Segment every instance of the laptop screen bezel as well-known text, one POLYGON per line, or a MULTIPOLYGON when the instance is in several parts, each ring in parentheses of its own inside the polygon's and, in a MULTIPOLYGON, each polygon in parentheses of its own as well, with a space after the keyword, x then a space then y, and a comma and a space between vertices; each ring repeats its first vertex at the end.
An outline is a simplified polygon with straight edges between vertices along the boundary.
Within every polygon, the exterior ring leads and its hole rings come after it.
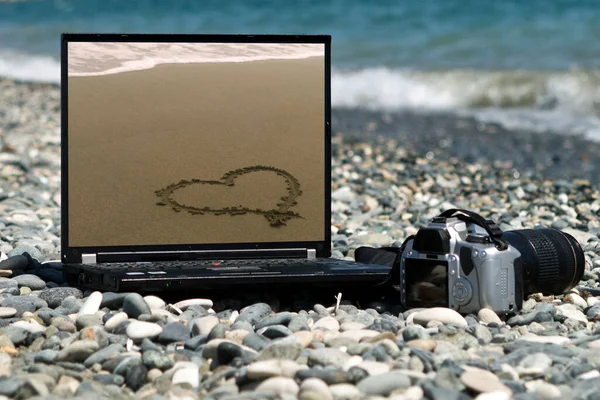
MULTIPOLYGON (((214 254, 206 251, 249 250, 258 250, 261 255, 260 250, 281 250, 268 253, 269 257, 286 256, 286 249, 315 249, 317 257, 329 257, 331 253, 331 72, 331 35, 325 35, 216 34, 150 34, 64 33, 61 37, 61 185, 61 260, 66 263, 79 263, 82 259, 82 254, 115 253, 114 260, 123 260, 140 261, 140 254, 157 252, 175 254, 185 254, 185 258, 205 258, 206 253, 211 258, 215 258, 214 254), (69 197, 68 178, 69 174, 68 145, 68 46, 69 42, 145 42, 178 43, 304 43, 323 44, 325 49, 324 60, 324 108, 323 134, 324 144, 324 201, 323 208, 325 225, 324 225, 323 240, 294 242, 273 242, 202 244, 191 243, 119 246, 69 246, 69 197)), ((106 256, 103 261, 112 261, 110 256, 106 256)))

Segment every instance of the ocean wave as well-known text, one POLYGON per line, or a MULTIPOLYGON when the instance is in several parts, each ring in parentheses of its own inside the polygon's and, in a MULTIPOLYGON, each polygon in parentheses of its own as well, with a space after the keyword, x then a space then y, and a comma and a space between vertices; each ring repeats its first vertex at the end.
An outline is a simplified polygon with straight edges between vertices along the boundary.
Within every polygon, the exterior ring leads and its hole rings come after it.
POLYGON ((543 110, 561 110, 577 115, 600 115, 600 70, 576 70, 552 72, 522 71, 497 71, 453 70, 426 72, 378 67, 348 72, 334 69, 332 80, 332 104, 336 106, 391 110, 408 109, 442 110, 496 108, 521 108, 543 110))
POLYGON ((13 51, 0 51, 0 77, 4 77, 17 80, 32 82, 60 83, 60 61, 50 56, 21 54, 13 51))

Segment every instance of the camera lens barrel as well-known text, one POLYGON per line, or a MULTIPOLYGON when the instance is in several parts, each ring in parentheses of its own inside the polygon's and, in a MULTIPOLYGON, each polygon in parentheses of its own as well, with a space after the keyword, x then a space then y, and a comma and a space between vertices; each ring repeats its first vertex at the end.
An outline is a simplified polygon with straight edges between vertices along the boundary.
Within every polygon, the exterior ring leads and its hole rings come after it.
POLYGON ((530 229, 507 231, 502 236, 521 253, 521 260, 523 268, 523 278, 525 294, 537 292, 552 294, 562 294, 575 287, 582 278, 585 266, 585 260, 583 251, 577 240, 567 233, 551 228, 530 229))

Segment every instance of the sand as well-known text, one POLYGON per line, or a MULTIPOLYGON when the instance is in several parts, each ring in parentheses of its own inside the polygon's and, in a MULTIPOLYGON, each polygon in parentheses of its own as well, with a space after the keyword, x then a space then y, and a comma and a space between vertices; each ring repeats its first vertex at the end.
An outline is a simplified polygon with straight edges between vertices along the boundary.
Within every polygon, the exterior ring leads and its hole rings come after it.
POLYGON ((320 56, 295 60, 273 60, 236 63, 164 64, 150 69, 98 76, 69 78, 68 138, 69 238, 71 246, 100 246, 251 242, 315 241, 324 239, 324 188, 329 176, 324 175, 324 62, 320 56), (271 215, 294 214, 290 219, 266 220, 264 211, 270 211, 271 215), (244 173, 230 172, 253 166, 264 166, 244 173), (229 181, 220 179, 229 172, 229 181))

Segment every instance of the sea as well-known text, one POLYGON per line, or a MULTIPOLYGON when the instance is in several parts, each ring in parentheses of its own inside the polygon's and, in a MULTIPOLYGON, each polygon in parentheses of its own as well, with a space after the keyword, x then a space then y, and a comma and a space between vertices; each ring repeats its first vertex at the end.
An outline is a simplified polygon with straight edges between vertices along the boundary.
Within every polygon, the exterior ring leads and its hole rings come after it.
POLYGON ((447 113, 472 116, 482 121, 498 123, 509 129, 581 135, 600 141, 600 0, 226 0, 52 0, 0 1, 0 76, 26 81, 59 82, 60 34, 64 32, 159 33, 315 33, 332 35, 332 103, 334 107, 360 108, 385 112, 447 113))

